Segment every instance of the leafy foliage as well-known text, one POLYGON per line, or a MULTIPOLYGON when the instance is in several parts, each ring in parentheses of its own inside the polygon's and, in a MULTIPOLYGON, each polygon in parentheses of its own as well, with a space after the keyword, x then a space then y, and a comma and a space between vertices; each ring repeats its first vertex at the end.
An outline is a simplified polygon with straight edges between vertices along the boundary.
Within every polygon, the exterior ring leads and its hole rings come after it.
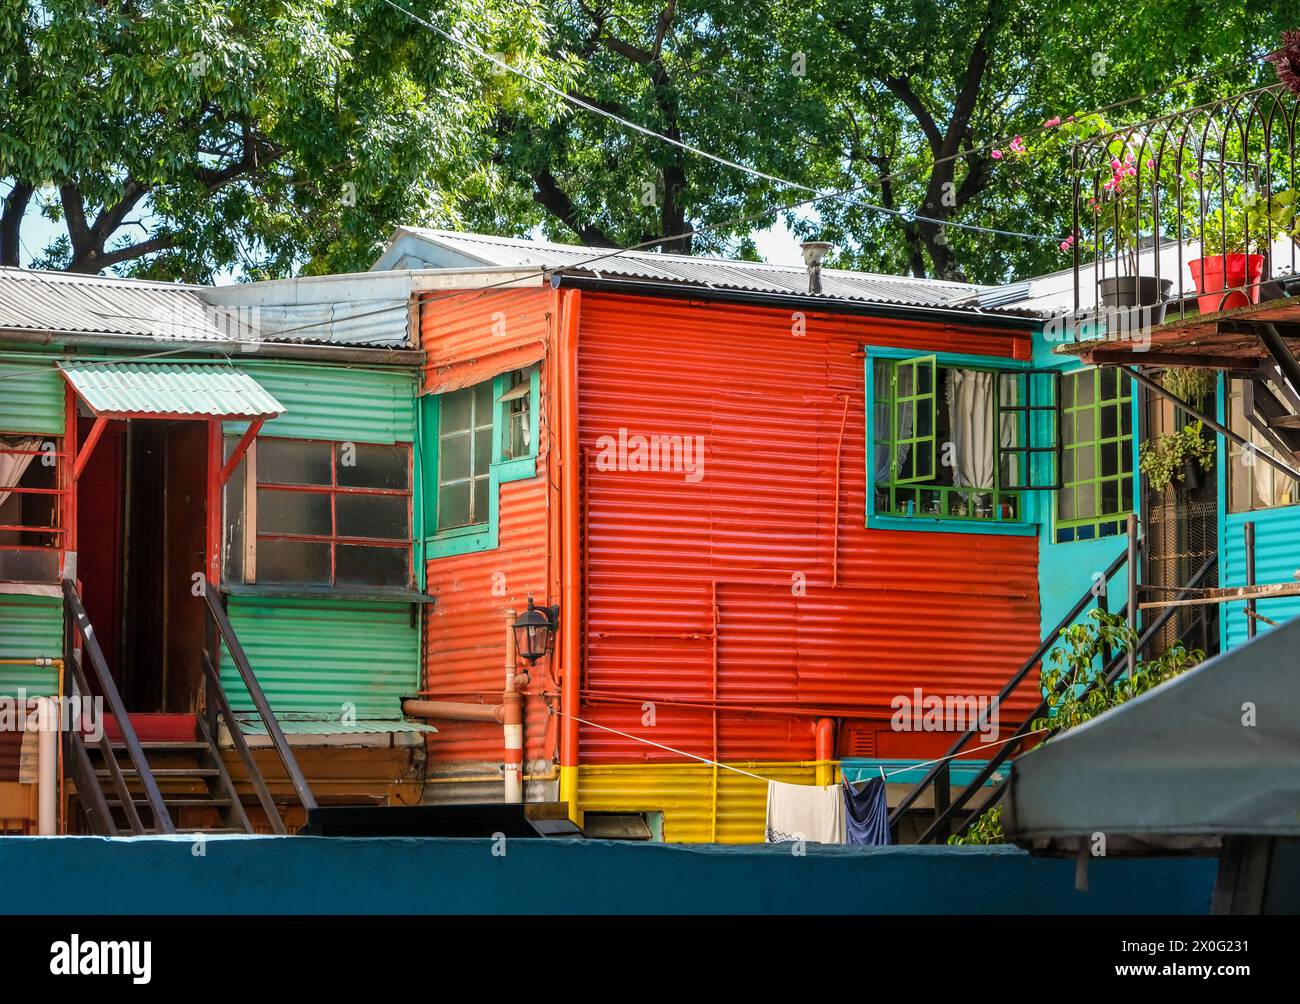
MULTIPOLYGON (((139 0, 110 5, 91 0, 0 0, 0 171, 11 187, 0 217, 0 264, 19 264, 28 208, 64 230, 50 245, 29 250, 37 265, 85 272, 112 271, 200 281, 231 267, 249 278, 368 267, 395 223, 457 224, 465 201, 490 196, 496 182, 481 130, 496 108, 535 105, 513 78, 484 80, 482 61, 443 42, 379 0, 348 4, 324 0, 139 0)), ((457 23, 483 46, 546 73, 549 64, 537 58, 545 26, 537 6, 498 0, 446 0, 430 15, 427 3, 411 5, 439 22, 457 23)))
POLYGON ((1196 462, 1207 472, 1213 464, 1215 455, 1214 440, 1203 435, 1203 423, 1198 421, 1173 432, 1167 433, 1156 440, 1143 442, 1139 449, 1139 470, 1146 475, 1153 490, 1162 491, 1170 487, 1174 480, 1182 480, 1184 463, 1196 462))
MULTIPOLYGON (((1137 658, 1131 673, 1127 671, 1108 683, 1099 670, 1118 654, 1134 651, 1139 637, 1121 616, 1095 608, 1089 611, 1089 620, 1066 627, 1041 672, 1040 684, 1047 704, 1047 715, 1031 722, 1032 731, 1051 730, 1044 742, 1131 700, 1180 675, 1204 659, 1202 650, 1187 648, 1179 641, 1152 659, 1137 658)), ((999 804, 981 815, 963 836, 950 836, 949 844, 985 844, 1006 842, 999 804)))

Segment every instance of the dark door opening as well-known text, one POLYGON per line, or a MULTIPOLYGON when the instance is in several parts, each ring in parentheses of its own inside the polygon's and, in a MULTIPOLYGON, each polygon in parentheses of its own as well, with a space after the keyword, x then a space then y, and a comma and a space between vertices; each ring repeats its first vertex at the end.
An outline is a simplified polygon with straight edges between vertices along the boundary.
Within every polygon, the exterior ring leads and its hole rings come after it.
MULTIPOLYGON (((197 710, 203 623, 202 600, 194 594, 195 576, 204 573, 207 423, 144 419, 110 423, 77 484, 78 572, 86 607, 126 707, 136 713, 191 713, 197 710)), ((79 439, 83 440, 94 420, 82 419, 79 439)))

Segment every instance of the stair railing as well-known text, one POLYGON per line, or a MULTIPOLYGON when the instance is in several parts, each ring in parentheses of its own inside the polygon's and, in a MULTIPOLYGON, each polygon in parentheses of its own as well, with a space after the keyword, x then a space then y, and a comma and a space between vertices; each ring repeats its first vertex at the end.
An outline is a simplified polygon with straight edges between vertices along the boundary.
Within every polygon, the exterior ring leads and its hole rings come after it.
MULTIPOLYGON (((113 679, 89 618, 72 580, 64 579, 62 583, 66 627, 65 646, 65 665, 69 670, 67 678, 84 700, 95 695, 88 685, 81 660, 77 656, 75 641, 80 637, 81 649, 98 685, 98 691, 116 722, 126 751, 153 818, 153 833, 172 834, 175 829, 161 793, 113 679)), ((79 722, 66 731, 70 764, 77 784, 78 795, 93 827, 96 814, 105 822, 108 835, 116 835, 117 829, 86 750, 85 741, 79 722)), ((135 800, 111 742, 104 722, 97 744, 131 832, 137 835, 148 832, 136 808, 135 800)))
POLYGON ((264 777, 241 730, 220 680, 219 666, 222 642, 238 673, 300 803, 309 814, 318 804, 261 687, 221 602, 218 586, 206 581, 202 594, 208 617, 203 663, 206 700, 205 705, 211 735, 216 735, 215 717, 218 712, 225 722, 233 745, 241 760, 260 803, 274 832, 283 835, 287 830, 264 777))
MULTIPOLYGON (((952 821, 955 814, 960 813, 975 795, 1021 744, 1012 740, 1003 744, 963 791, 936 815, 934 822, 921 835, 917 843, 926 843, 948 838, 950 831, 961 835, 973 825, 979 815, 996 805, 1008 790, 1008 781, 1004 780, 991 791, 977 813, 971 812, 963 824, 952 831, 952 821)), ((1103 670, 1092 678, 1083 689, 1082 694, 1087 694, 1102 680, 1109 686, 1128 669, 1129 651, 1125 648, 1103 663, 1103 670)), ((1133 647, 1134 658, 1145 653, 1178 608, 1166 607, 1139 636, 1133 647)), ((1179 591, 1175 599, 1189 598, 1216 566, 1218 556, 1211 556, 1179 591)), ((1020 738, 1030 731, 1032 722, 1047 715, 1050 706, 1044 698, 1013 734, 1020 738)), ((1059 695, 1070 683, 1063 681, 1055 689, 1059 695)))

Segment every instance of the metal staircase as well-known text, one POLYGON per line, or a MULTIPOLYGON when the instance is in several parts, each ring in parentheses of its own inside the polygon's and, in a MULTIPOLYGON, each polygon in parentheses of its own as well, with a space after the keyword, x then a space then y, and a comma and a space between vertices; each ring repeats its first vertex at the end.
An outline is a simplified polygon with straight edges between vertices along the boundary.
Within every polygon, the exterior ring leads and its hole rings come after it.
POLYGON ((252 755, 219 679, 217 654, 223 642, 265 726, 285 772, 303 806, 311 812, 317 803, 219 602, 216 588, 209 584, 203 595, 207 617, 203 663, 202 713, 196 717, 194 736, 189 740, 141 742, 112 677, 90 621, 72 580, 62 581, 66 625, 65 664, 68 668, 63 698, 101 696, 121 738, 111 739, 105 721, 92 742, 79 727, 65 731, 64 756, 88 830, 102 836, 185 833, 253 833, 254 828, 221 753, 219 725, 224 724, 272 832, 287 833, 279 807, 271 796, 265 776, 252 755), (203 825, 177 828, 177 819, 201 820, 203 825), (96 685, 92 690, 86 674, 87 666, 96 685))

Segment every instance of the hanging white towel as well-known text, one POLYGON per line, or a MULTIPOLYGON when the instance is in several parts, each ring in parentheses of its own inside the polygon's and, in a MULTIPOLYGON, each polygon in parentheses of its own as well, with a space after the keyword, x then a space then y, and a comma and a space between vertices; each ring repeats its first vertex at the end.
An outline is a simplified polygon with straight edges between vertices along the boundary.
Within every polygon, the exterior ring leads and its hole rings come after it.
POLYGON ((768 781, 766 843, 779 843, 801 841, 818 843, 841 844, 845 843, 845 822, 843 796, 839 785, 823 786, 799 785, 768 781))

